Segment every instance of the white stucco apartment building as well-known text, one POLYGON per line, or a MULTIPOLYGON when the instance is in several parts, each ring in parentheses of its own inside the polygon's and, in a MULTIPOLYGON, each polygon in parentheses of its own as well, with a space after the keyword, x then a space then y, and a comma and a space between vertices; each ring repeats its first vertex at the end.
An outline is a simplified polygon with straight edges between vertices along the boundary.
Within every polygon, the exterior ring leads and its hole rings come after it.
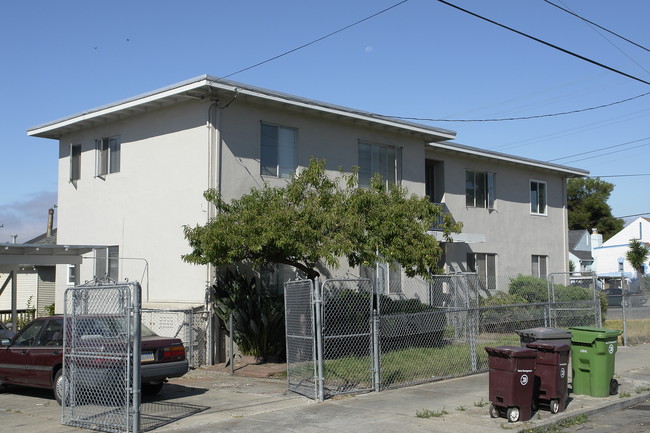
POLYGON ((28 135, 52 139, 59 148, 58 244, 106 245, 76 268, 57 266, 57 308, 59 312, 65 287, 107 273, 118 281, 125 278, 142 281, 144 304, 201 305, 213 272, 209 267, 185 264, 180 256, 190 251, 183 234, 183 225, 204 224, 214 213, 201 194, 208 188, 218 188, 227 200, 237 198, 266 182, 281 187, 293 171, 307 165, 311 157, 325 159, 332 175, 359 165, 362 180, 375 172, 441 204, 464 225, 463 232, 446 245, 445 266, 449 272, 475 270, 489 278, 515 274, 536 275, 568 271, 566 179, 589 174, 583 170, 492 152, 451 142, 456 137, 453 131, 408 122, 206 76, 200 77, 32 128, 28 135))

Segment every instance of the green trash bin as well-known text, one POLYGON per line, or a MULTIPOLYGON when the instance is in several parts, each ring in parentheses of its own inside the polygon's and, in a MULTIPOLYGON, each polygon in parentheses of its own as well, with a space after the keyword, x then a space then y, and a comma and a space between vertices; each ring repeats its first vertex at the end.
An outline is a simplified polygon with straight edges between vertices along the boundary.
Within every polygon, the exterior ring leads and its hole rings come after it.
POLYGON ((568 328, 572 334, 572 347, 571 354, 573 386, 571 391, 575 394, 589 395, 593 397, 605 397, 616 394, 618 390, 618 382, 613 378, 615 366, 615 356, 617 349, 617 340, 622 331, 580 326, 568 328))

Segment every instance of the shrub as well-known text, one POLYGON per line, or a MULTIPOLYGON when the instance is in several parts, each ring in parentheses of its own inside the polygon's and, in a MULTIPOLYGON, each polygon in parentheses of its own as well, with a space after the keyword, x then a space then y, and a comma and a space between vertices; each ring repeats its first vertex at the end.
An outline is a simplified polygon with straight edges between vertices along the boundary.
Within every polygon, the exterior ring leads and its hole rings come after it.
POLYGON ((515 278, 511 278, 509 286, 509 294, 519 296, 525 299, 527 303, 542 303, 548 301, 548 286, 547 281, 537 277, 520 275, 515 278))
POLYGON ((234 340, 243 354, 254 356, 259 362, 284 359, 286 351, 284 303, 282 296, 271 295, 259 288, 255 278, 248 279, 246 275, 229 269, 218 274, 216 282, 212 287, 213 291, 213 301, 215 313, 221 320, 222 328, 228 333, 228 325, 230 313, 233 317, 234 340))

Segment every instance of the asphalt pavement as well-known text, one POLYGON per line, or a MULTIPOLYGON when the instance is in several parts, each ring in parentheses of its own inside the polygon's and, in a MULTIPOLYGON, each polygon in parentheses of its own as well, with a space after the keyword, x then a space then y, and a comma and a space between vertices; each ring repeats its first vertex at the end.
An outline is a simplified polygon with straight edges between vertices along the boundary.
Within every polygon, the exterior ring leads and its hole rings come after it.
MULTIPOLYGON (((485 373, 399 389, 340 397, 319 403, 287 390, 286 379, 229 375, 226 369, 209 367, 193 370, 184 377, 171 380, 156 398, 143 398, 142 411, 142 429, 162 433, 235 432, 276 431, 299 432, 407 432, 415 431, 483 433, 526 430, 554 423, 562 419, 582 414, 598 417, 640 404, 650 398, 650 344, 619 348, 616 357, 615 377, 620 383, 619 394, 602 398, 571 394, 565 411, 555 414, 539 409, 529 421, 510 423, 504 418, 491 418, 488 412, 488 383, 489 373, 485 373), (417 417, 423 410, 437 416, 426 418, 417 417)), ((0 395, 0 424, 6 432, 20 429, 34 433, 46 432, 57 433, 83 431, 60 424, 60 409, 48 390, 13 389, 0 395)), ((270 367, 260 366, 250 368, 251 375, 270 367)))

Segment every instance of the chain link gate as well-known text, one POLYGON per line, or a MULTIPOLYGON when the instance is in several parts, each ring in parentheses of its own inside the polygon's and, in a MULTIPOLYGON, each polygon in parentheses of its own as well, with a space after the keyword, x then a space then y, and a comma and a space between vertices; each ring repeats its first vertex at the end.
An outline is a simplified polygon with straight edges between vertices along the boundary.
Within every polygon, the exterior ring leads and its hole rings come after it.
POLYGON ((63 387, 62 416, 61 422, 66 425, 116 433, 136 433, 140 431, 140 361, 141 321, 140 312, 141 288, 137 282, 123 284, 95 282, 66 289, 64 300, 64 337, 62 379, 57 386, 63 387))
POLYGON ((548 299, 547 326, 553 327, 566 328, 573 326, 591 325, 602 326, 602 321, 599 290, 598 292, 596 275, 590 272, 574 273, 552 273, 548 275, 548 299))

